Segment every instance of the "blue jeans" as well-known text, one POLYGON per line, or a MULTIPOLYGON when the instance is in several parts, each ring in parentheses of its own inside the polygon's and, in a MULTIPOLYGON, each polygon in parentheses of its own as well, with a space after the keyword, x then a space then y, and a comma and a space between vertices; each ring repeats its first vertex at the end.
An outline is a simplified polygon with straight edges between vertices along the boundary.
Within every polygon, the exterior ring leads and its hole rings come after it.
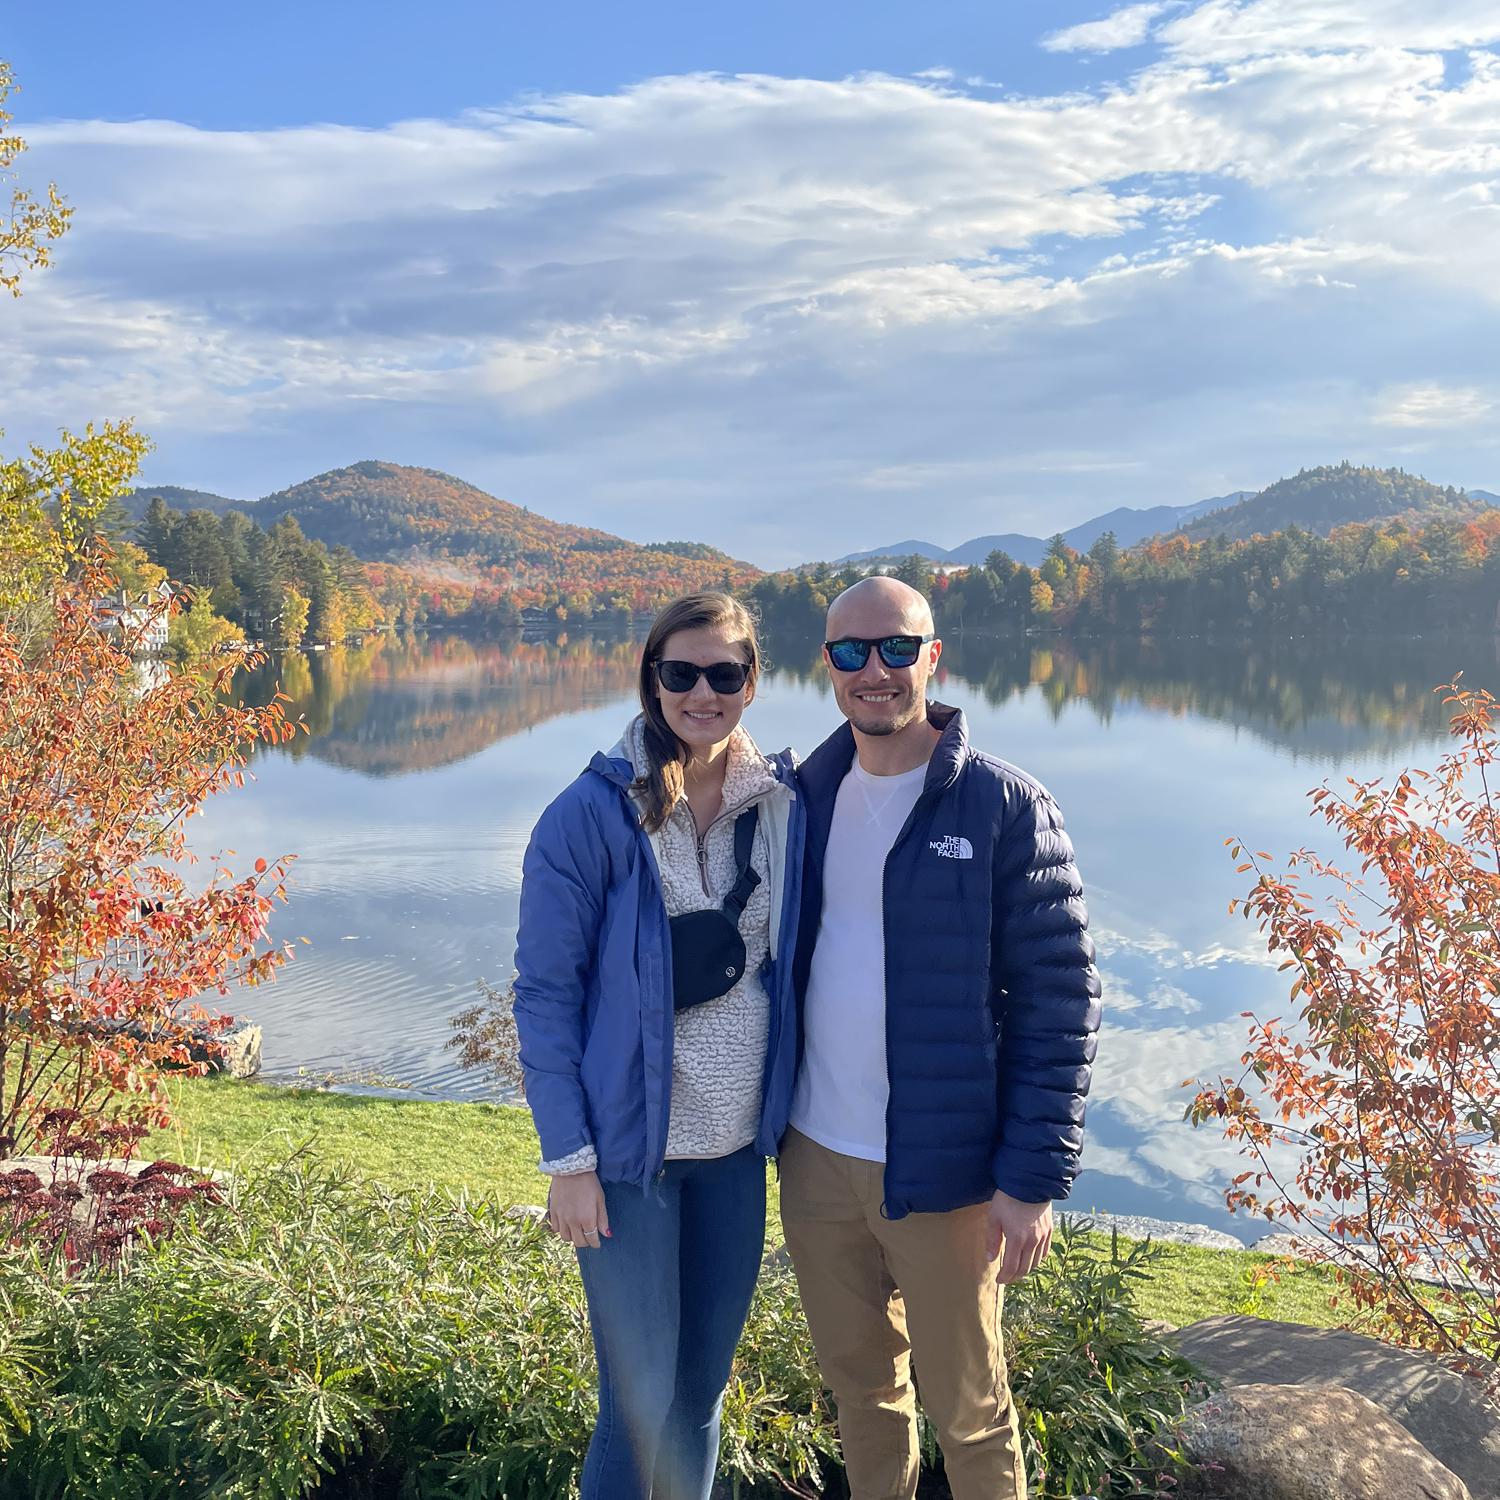
POLYGON ((599 1367, 599 1416, 580 1480, 581 1500, 709 1500, 717 1461, 722 1400, 762 1260, 766 1204, 764 1159, 749 1147, 718 1159, 670 1161, 649 1191, 625 1184, 604 1184, 611 1238, 578 1253, 599 1367))

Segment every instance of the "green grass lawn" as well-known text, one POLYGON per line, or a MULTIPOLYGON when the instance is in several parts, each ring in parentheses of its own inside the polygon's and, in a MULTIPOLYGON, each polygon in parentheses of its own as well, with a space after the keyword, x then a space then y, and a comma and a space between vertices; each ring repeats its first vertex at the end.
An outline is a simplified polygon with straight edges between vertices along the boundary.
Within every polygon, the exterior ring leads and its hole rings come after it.
MULTIPOLYGON (((302 1146, 395 1187, 441 1187, 494 1196, 508 1203, 541 1203, 546 1181, 536 1170, 539 1148, 526 1110, 499 1105, 363 1097, 209 1078, 177 1080, 170 1084, 177 1127, 154 1134, 143 1145, 144 1153, 202 1167, 250 1166, 275 1160, 302 1146)), ((1142 1314, 1182 1325, 1213 1314, 1254 1310, 1269 1318, 1327 1326, 1340 1321, 1327 1303, 1331 1283, 1325 1274, 1305 1269, 1283 1274, 1278 1282, 1257 1290, 1252 1284, 1256 1271, 1269 1261, 1265 1256, 1166 1244, 1155 1276, 1141 1291, 1142 1314)), ((780 1238, 773 1178, 771 1239, 780 1238)))
POLYGON ((250 1166, 273 1161, 306 1143, 322 1158, 346 1164, 395 1187, 441 1186, 492 1195, 509 1203, 541 1203, 547 1182, 536 1169, 539 1149, 527 1110, 499 1105, 396 1099, 274 1087, 220 1078, 174 1080, 169 1084, 177 1128, 157 1132, 142 1143, 142 1153, 198 1166, 250 1166))

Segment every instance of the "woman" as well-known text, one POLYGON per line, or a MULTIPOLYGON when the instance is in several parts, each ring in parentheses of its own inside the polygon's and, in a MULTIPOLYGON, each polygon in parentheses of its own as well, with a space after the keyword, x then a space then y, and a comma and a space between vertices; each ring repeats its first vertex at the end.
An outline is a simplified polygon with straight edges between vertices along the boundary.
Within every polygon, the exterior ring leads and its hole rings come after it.
POLYGON ((699 593, 667 605, 651 627, 640 664, 640 711, 616 747, 593 762, 542 814, 524 860, 514 1005, 526 1086, 551 1184, 548 1220, 578 1251, 600 1372, 599 1417, 581 1477, 581 1500, 708 1500, 716 1465, 722 1397, 762 1257, 766 1165, 787 1123, 796 1052, 791 978, 803 840, 801 802, 792 795, 792 754, 763 758, 740 721, 755 692, 761 662, 753 620, 724 593, 699 593))

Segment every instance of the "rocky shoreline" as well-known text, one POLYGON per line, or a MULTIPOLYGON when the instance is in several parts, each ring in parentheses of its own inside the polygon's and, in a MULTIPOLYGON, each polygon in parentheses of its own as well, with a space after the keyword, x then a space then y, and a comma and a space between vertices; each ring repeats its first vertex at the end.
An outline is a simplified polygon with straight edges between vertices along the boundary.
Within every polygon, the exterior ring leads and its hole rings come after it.
MULTIPOLYGON (((1176 1243, 1217 1250, 1243 1251, 1261 1249, 1262 1242, 1250 1245, 1232 1235, 1201 1224, 1162 1220, 1144 1216, 1114 1214, 1105 1212, 1062 1209, 1055 1214, 1058 1219, 1080 1225, 1089 1225, 1101 1231, 1115 1230, 1124 1238, 1139 1240, 1149 1238, 1155 1241, 1176 1243)), ((1273 1253, 1288 1253, 1279 1242, 1273 1253)), ((1285 1236, 1270 1236, 1279 1240, 1285 1236)))

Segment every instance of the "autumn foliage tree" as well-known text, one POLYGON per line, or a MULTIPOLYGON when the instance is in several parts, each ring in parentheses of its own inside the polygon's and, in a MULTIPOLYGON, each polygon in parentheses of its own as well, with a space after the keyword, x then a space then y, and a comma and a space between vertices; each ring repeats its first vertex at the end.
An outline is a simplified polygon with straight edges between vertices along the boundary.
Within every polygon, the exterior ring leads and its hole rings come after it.
MULTIPOLYGON (((148 445, 128 422, 113 422, 0 464, 0 1159, 39 1148, 51 1154, 90 1157, 164 1120, 162 1068, 206 1068, 189 1046, 230 1024, 199 1009, 197 996, 268 977, 286 954, 267 943, 267 918, 286 869, 257 859, 255 874, 237 879, 225 868, 193 883, 184 825, 212 794, 239 778, 252 746, 290 737, 281 698, 252 709, 228 701, 229 664, 219 674, 159 672, 159 681, 139 674, 134 659, 151 619, 105 602, 146 563, 137 548, 112 560, 97 541, 108 503, 130 482, 148 445)), ((46 266, 71 213, 52 184, 41 199, 17 186, 0 216, 0 288, 20 296, 22 275, 46 266)), ((21 138, 0 134, 0 183, 25 147, 21 138)), ((10 121, 2 106, 13 86, 9 67, 0 62, 0 128, 10 121)))
POLYGON ((0 185, 11 182, 7 203, 0 207, 0 289, 19 297, 22 271, 47 266, 52 245, 66 230, 72 210, 66 205, 55 184, 50 184, 41 198, 26 188, 14 183, 13 165, 28 147, 21 137, 4 133, 12 118, 4 107, 9 95, 16 90, 10 65, 0 60, 0 185))
POLYGON ((51 594, 51 627, 40 642, 22 643, 8 619, 0 615, 0 1159, 38 1149, 98 1155, 101 1128, 163 1123, 163 1068, 205 1068, 189 1056, 195 1028, 210 1038, 230 1023, 199 1008, 197 996, 268 978, 286 954, 267 942, 267 917, 281 892, 285 865, 256 860, 254 873, 235 878, 225 867, 194 881, 184 827, 209 796, 242 778, 245 756, 256 743, 285 741, 293 732, 280 699, 254 709, 225 702, 231 664, 214 676, 171 672, 153 686, 136 675, 131 625, 100 612, 109 576, 88 565, 75 578, 58 580, 51 594), (62 1142, 44 1134, 44 1121, 67 1123, 62 1142))
POLYGON ((1392 1337, 1448 1355, 1494 1355, 1500 1346, 1500 810, 1495 799, 1495 699, 1453 683, 1445 691, 1454 745, 1435 768, 1311 792, 1313 807, 1339 835, 1348 853, 1347 868, 1302 849, 1279 875, 1262 867, 1270 856, 1249 856, 1240 867, 1259 876, 1240 909, 1258 925, 1291 978, 1296 1019, 1253 1017, 1243 1074, 1201 1083, 1187 1114, 1194 1124, 1216 1123, 1253 1162, 1227 1193, 1229 1207, 1287 1222, 1337 1274, 1346 1295, 1392 1337))

